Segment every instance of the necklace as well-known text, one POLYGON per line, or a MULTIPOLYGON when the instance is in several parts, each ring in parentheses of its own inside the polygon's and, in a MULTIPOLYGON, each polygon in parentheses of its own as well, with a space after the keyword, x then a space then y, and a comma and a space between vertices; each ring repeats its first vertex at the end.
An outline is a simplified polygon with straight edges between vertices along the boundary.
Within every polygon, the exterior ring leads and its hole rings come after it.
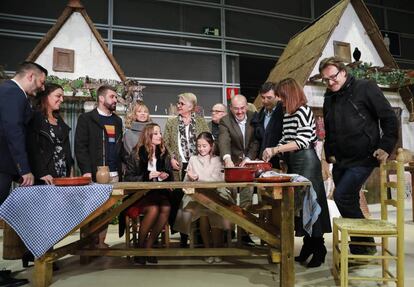
POLYGON ((47 121, 52 125, 57 125, 57 119, 56 118, 52 116, 53 117, 48 117, 47 121))

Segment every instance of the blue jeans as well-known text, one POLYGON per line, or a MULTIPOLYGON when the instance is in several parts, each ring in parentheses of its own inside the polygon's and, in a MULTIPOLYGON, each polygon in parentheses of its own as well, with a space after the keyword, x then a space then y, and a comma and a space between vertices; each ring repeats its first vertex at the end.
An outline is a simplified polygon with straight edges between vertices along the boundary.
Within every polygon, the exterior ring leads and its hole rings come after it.
MULTIPOLYGON (((368 167, 362 166, 346 168, 339 168, 334 165, 332 173, 335 185, 334 200, 342 217, 347 218, 365 218, 361 210, 359 201, 360 199, 359 194, 362 187, 374 168, 375 167, 368 167)), ((351 253, 356 254, 366 253, 366 247, 355 245, 350 245, 351 253)), ((373 237, 352 237, 351 241, 374 242, 373 237)))

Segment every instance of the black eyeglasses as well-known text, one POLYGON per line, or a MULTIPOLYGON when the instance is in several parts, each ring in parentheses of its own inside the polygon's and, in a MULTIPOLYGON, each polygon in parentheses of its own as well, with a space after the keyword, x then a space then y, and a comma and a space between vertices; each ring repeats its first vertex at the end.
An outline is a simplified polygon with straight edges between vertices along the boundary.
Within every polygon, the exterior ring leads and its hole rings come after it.
POLYGON ((342 70, 338 70, 338 72, 336 74, 326 78, 322 78, 322 83, 327 84, 325 85, 329 84, 329 81, 336 81, 338 75, 341 71, 342 70))
POLYGON ((211 110, 211 113, 218 113, 223 112, 225 111, 217 110, 211 110))

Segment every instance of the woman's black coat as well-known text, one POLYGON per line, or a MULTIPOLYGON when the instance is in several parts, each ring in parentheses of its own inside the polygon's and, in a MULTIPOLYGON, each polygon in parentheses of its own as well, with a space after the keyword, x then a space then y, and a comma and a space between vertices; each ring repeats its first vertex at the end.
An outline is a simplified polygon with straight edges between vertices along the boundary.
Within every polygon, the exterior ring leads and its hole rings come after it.
MULTIPOLYGON (((27 146, 29 162, 32 172, 35 178, 35 184, 44 184, 44 181, 40 180, 42 176, 50 175, 55 178, 57 176, 54 165, 53 154, 55 147, 54 142, 49 133, 49 125, 44 115, 40 112, 36 110, 29 124, 27 138, 27 146)), ((67 176, 69 176, 73 163, 73 159, 70 146, 69 133, 71 129, 63 120, 60 116, 57 116, 57 124, 63 135, 62 145, 66 160, 67 176)))

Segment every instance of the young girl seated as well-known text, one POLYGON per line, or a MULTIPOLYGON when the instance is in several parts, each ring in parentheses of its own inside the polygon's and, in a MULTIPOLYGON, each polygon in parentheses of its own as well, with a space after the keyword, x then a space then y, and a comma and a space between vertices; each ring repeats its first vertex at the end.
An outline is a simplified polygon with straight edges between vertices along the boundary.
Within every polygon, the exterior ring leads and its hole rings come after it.
MULTIPOLYGON (((127 161, 125 177, 125 181, 137 182, 142 181, 157 181, 172 180, 172 172, 170 164, 170 158, 163 142, 160 127, 154 123, 149 123, 143 130, 142 135, 138 144, 132 151, 127 161)), ((170 210, 169 190, 152 190, 130 207, 127 212, 130 217, 136 217, 143 213, 143 218, 140 223, 138 238, 138 247, 143 248, 151 248, 168 219, 170 210)), ((134 261, 139 264, 152 263, 157 263, 156 257, 134 257, 134 261)))
MULTIPOLYGON (((206 208, 192 199, 190 195, 185 194, 182 200, 180 208, 174 225, 174 229, 185 234, 189 234, 192 222, 200 218, 200 232, 205 247, 210 248, 212 243, 213 247, 223 247, 223 229, 230 230, 230 223, 220 216, 206 208)), ((188 163, 187 172, 184 181, 224 181, 224 176, 222 170, 222 164, 218 156, 213 155, 214 147, 214 141, 211 133, 207 132, 201 132, 197 138, 196 144, 198 154, 190 158, 188 163)), ((220 196, 233 202, 230 192, 226 189, 215 189, 220 196)), ((217 257, 207 257, 206 262, 210 263, 217 262, 221 262, 221 258, 217 257)))

